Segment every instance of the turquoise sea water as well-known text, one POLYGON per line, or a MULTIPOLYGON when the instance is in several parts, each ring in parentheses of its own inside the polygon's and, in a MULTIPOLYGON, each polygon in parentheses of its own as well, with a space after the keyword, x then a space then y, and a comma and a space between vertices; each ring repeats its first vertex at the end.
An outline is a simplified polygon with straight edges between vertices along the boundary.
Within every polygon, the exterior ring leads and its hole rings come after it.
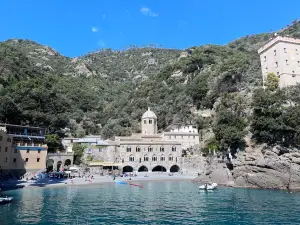
POLYGON ((14 202, 8 205, 0 205, 0 225, 29 224, 118 224, 207 224, 211 225, 218 224, 300 224, 300 193, 287 193, 283 191, 259 190, 224 188, 209 192, 202 192, 198 190, 198 185, 190 182, 136 182, 144 185, 143 189, 137 187, 119 184, 109 184, 86 186, 74 186, 22 189, 4 193, 14 197, 14 202))

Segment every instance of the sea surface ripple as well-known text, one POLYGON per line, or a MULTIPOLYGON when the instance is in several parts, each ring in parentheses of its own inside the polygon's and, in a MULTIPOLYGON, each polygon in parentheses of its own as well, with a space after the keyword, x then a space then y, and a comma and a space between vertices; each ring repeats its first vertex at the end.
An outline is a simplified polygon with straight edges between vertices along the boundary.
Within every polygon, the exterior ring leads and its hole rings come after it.
POLYGON ((121 184, 114 184, 71 186, 42 188, 27 188, 4 193, 14 197, 14 202, 7 205, 0 205, 0 225, 36 224, 75 224, 172 224, 228 224, 232 225, 251 224, 300 224, 300 218, 298 214, 300 210, 300 193, 289 193, 282 191, 241 189, 223 188, 208 192, 198 190, 198 185, 187 181, 178 182, 138 182, 144 186, 143 188, 121 184))

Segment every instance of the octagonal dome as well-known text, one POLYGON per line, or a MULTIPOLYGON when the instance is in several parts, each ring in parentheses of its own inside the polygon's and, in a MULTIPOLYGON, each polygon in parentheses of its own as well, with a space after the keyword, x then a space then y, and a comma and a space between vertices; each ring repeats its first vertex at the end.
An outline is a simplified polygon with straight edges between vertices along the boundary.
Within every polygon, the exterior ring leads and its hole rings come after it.
POLYGON ((143 114, 142 119, 146 118, 150 118, 157 119, 157 118, 156 114, 152 111, 150 110, 150 106, 147 111, 143 114))

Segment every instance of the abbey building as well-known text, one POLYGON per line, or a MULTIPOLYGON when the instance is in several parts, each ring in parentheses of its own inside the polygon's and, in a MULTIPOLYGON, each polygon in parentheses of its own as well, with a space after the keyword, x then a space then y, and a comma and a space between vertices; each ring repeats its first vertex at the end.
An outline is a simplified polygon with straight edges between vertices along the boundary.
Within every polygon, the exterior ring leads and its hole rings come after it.
POLYGON ((184 161, 183 152, 185 152, 192 148, 197 148, 199 144, 199 136, 197 127, 193 125, 189 125, 173 129, 167 132, 158 133, 157 123, 158 123, 156 114, 148 108, 141 118, 141 133, 131 135, 126 137, 122 136, 116 137, 114 141, 101 141, 93 146, 96 146, 90 149, 90 155, 94 158, 90 163, 90 167, 103 166, 117 166, 122 169, 123 172, 142 172, 151 171, 178 172, 182 168, 184 161))

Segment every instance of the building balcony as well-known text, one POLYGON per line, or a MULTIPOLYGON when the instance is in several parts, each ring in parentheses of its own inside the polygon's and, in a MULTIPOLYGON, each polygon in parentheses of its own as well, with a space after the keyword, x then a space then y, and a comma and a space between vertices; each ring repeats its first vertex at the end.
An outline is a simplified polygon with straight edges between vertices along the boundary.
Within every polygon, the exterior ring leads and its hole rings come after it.
POLYGON ((47 146, 38 146, 40 147, 34 146, 15 146, 15 149, 18 150, 33 150, 38 151, 47 150, 47 146))

